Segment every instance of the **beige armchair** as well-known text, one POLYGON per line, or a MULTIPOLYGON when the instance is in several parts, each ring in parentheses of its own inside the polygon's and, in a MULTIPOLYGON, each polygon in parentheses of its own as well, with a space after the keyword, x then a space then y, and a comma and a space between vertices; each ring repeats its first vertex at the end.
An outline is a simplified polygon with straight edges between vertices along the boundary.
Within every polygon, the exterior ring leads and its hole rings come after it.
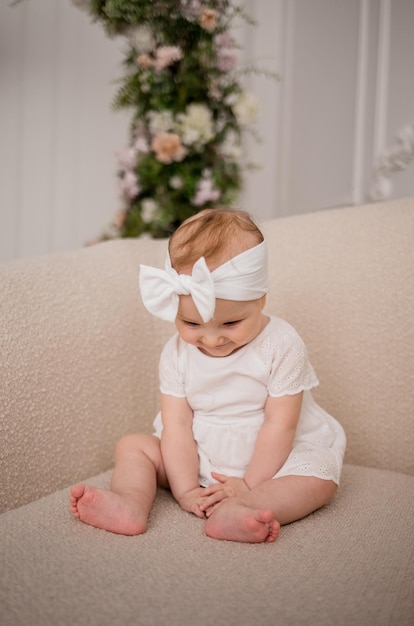
POLYGON ((341 486, 333 502, 305 519, 285 527, 275 544, 248 545, 217 541, 204 536, 202 521, 180 509, 167 491, 159 491, 145 536, 124 537, 93 528, 73 519, 68 508, 68 486, 84 478, 97 485, 108 485, 114 445, 124 433, 149 431, 158 406, 158 358, 162 345, 175 329, 151 317, 142 306, 137 286, 139 262, 162 266, 166 245, 165 241, 131 240, 113 241, 69 253, 16 261, 0 265, 0 619, 2 626, 70 626, 155 625, 280 626, 411 626, 414 622, 414 305, 414 197, 375 205, 331 210, 265 222, 262 226, 269 244, 271 288, 266 309, 292 323, 304 338, 321 384, 315 394, 319 403, 340 420, 347 434, 348 444, 341 486))

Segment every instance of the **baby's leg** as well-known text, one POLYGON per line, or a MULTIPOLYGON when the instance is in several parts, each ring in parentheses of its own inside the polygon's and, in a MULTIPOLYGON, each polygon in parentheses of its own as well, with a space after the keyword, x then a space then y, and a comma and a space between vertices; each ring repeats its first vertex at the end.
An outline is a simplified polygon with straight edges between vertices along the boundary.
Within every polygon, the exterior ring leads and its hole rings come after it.
POLYGON ((127 435, 118 442, 115 453, 115 465, 111 483, 110 490, 103 490, 81 484, 72 487, 70 495, 71 510, 75 517, 90 525, 116 533, 128 535, 142 534, 146 530, 148 516, 156 493, 157 481, 163 486, 167 485, 161 457, 159 439, 146 435, 127 435))
POLYGON ((280 526, 301 519, 329 502, 333 497, 337 488, 336 483, 312 477, 292 476, 287 476, 267 481, 238 498, 229 498, 221 503, 213 512, 206 523, 205 530, 207 535, 219 539, 250 542, 266 541, 271 542, 277 538, 280 526))

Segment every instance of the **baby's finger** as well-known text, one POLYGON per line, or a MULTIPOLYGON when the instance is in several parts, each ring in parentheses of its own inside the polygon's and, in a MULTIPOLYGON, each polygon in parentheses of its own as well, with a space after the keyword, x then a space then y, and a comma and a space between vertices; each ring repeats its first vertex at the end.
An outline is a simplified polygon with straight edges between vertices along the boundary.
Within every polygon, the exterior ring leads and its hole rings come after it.
POLYGON ((219 502, 211 507, 207 510, 206 510, 205 514, 207 518, 210 517, 213 512, 220 506, 221 502, 219 502))
POLYGON ((221 483, 225 483, 228 479, 229 477, 225 475, 215 472, 211 472, 211 476, 216 480, 217 480, 221 483))
POLYGON ((209 496, 206 497, 200 505, 200 508, 203 512, 206 511, 214 505, 218 504, 220 502, 228 497, 224 490, 219 490, 221 491, 217 491, 209 496))
POLYGON ((196 504, 193 504, 191 508, 192 513, 193 513, 198 517, 203 519, 204 517, 205 519, 205 514, 203 510, 202 511, 200 505, 196 504))
POLYGON ((201 493, 201 497, 204 498, 215 493, 223 488, 221 483, 214 483, 209 486, 203 489, 201 493))

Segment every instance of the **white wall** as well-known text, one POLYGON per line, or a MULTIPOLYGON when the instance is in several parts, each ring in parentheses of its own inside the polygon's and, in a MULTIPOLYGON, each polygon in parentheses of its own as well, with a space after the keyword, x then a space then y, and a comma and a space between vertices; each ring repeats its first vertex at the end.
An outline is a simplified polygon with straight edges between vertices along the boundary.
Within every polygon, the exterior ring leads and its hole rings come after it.
MULTIPOLYGON (((248 0, 249 10, 259 24, 254 28, 244 26, 237 35, 243 44, 243 62, 254 62, 280 74, 282 80, 277 83, 255 75, 246 82, 260 99, 259 131, 262 143, 249 145, 250 160, 261 163, 262 168, 246 176, 246 189, 239 204, 261 217, 282 216, 368 200, 375 159, 391 147, 399 130, 414 120, 414 83, 412 79, 414 0, 248 0)), ((113 82, 122 73, 122 40, 106 38, 100 25, 91 23, 86 15, 67 0, 28 0, 12 8, 7 0, 0 0, 0 260, 74 248, 99 235, 120 207, 116 192, 114 150, 127 142, 129 118, 127 112, 112 112, 110 106, 117 87, 113 82)), ((414 194, 414 166, 393 177, 392 197, 414 194)))
MULTIPOLYGON (((247 208, 257 205, 264 216, 283 216, 341 205, 356 204, 370 200, 374 166, 378 158, 389 153, 400 130, 411 123, 411 158, 414 158, 414 83, 412 70, 414 58, 414 0, 259 0, 250 4, 261 26, 250 33, 249 47, 255 57, 274 55, 275 67, 282 79, 276 89, 263 80, 255 79, 253 87, 261 98, 263 113, 260 123, 264 144, 252 149, 265 164, 264 170, 249 178, 245 197, 247 208)), ((414 164, 405 171, 398 173, 391 180, 391 198, 414 194, 414 164)))
POLYGON ((7 0, 0 1, 0 258, 4 259, 70 249, 79 246, 98 235, 112 217, 118 204, 116 192, 114 150, 126 143, 129 120, 125 114, 114 113, 110 107, 116 88, 113 82, 119 74, 121 59, 121 40, 107 40, 100 26, 89 22, 88 16, 72 5, 69 0, 27 0, 12 8, 7 0))

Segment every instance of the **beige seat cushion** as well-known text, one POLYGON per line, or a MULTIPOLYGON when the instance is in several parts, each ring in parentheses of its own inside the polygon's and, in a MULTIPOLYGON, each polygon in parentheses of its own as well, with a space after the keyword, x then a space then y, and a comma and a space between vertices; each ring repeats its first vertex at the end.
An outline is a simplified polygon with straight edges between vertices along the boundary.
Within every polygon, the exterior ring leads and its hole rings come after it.
MULTIPOLYGON (((414 614, 414 523, 414 477, 386 471, 345 465, 340 492, 330 505, 301 521, 282 528, 280 540, 273 544, 252 545, 217 541, 203 535, 203 522, 181 510, 168 492, 159 491, 147 533, 136 537, 123 537, 90 527, 72 518, 68 510, 67 489, 0 516, 0 583, 3 626, 26 624, 37 626, 112 626, 116 624, 140 626, 188 626, 213 624, 217 626, 310 626, 412 626, 414 614)), ((107 485, 110 476, 108 472, 91 481, 98 485, 107 485)))

